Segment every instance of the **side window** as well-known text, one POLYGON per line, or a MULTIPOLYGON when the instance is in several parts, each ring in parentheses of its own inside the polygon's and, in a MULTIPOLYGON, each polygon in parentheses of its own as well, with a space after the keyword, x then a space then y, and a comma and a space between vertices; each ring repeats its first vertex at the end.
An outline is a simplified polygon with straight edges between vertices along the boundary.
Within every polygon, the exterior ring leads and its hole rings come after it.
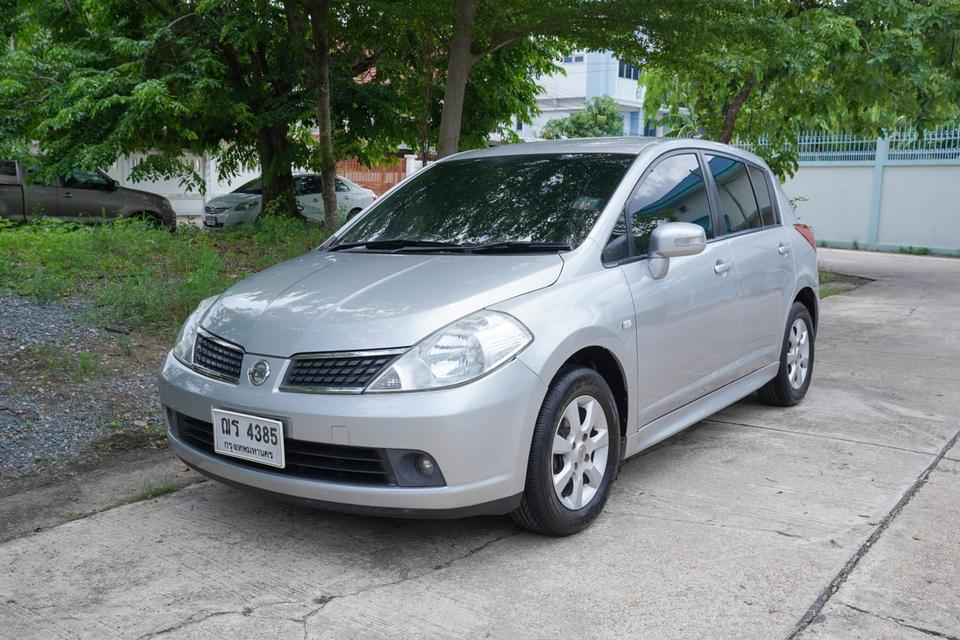
POLYGON ((107 179, 101 174, 97 172, 79 171, 74 171, 62 180, 63 187, 82 189, 103 190, 108 190, 109 183, 107 179))
POLYGON ((721 156, 707 155, 708 164, 716 185, 719 198, 720 234, 730 234, 762 226, 760 214, 747 171, 745 163, 721 156))
POLYGON ((295 187, 296 193, 299 195, 312 195, 322 193, 322 184, 319 176, 303 176, 297 179, 300 182, 295 187))
POLYGON ((631 223, 636 256, 647 254, 650 235, 655 228, 664 223, 677 221, 698 224, 704 228, 708 238, 714 237, 704 179, 696 155, 691 153, 672 156, 660 161, 642 181, 638 190, 628 205, 628 213, 631 223))
POLYGON ((336 180, 336 192, 344 192, 351 191, 349 187, 345 182, 338 178, 336 180))
POLYGON ((17 170, 16 165, 14 161, 0 161, 0 175, 17 177, 17 170))
POLYGON ((778 223, 776 210, 773 205, 770 189, 770 183, 762 170, 750 165, 749 171, 755 194, 758 202, 761 219, 764 227, 777 225, 778 223))

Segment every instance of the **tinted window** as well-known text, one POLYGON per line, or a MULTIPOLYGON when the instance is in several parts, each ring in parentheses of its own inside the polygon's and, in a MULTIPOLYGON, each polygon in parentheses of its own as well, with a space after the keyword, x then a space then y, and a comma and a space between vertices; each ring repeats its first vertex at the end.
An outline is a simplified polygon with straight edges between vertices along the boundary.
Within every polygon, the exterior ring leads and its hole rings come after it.
POLYGON ((16 163, 12 161, 0 161, 0 175, 11 176, 17 176, 16 163))
POLYGON ((259 178, 246 183, 235 190, 234 193, 241 193, 257 195, 261 194, 262 190, 261 181, 259 178))
POLYGON ((346 192, 350 190, 349 186, 341 179, 337 178, 336 181, 336 191, 341 192, 346 192))
POLYGON ((343 243, 366 242, 373 240, 412 239, 471 244, 511 241, 550 242, 578 246, 594 224, 623 175, 634 160, 632 155, 608 154, 565 154, 561 155, 526 155, 487 157, 440 162, 423 171, 382 201, 342 237, 343 243))
POLYGON ((750 175, 757 201, 759 206, 760 214, 763 226, 772 226, 778 224, 776 212, 773 206, 768 182, 763 171, 751 166, 749 170, 750 175))
POLYGON ((75 171, 63 179, 63 186, 70 188, 87 189, 106 190, 110 184, 108 178, 97 172, 75 171))
POLYGON ((322 182, 319 176, 314 176, 305 176, 295 179, 295 190, 298 195, 312 195, 322 193, 322 182))
POLYGON ((716 184, 719 200, 721 234, 728 234, 762 226, 759 212, 745 164, 726 157, 707 155, 709 168, 716 184))
POLYGON ((642 181, 635 195, 628 206, 628 214, 632 221, 634 241, 637 255, 647 254, 650 235, 657 226, 669 222, 688 222, 700 225, 705 229, 708 238, 714 236, 705 185, 696 154, 682 154, 670 157, 660 162, 642 181))

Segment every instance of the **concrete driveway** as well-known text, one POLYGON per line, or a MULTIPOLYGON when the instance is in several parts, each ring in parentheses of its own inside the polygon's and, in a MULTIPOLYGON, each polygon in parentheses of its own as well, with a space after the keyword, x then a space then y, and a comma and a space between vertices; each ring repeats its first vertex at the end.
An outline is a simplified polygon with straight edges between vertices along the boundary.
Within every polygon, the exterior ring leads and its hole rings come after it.
POLYGON ((315 512, 274 504, 208 481, 162 498, 110 510, 0 545, 0 636, 7 638, 508 638, 848 638, 891 639, 960 638, 960 447, 954 447, 960 427, 960 260, 820 250, 822 262, 835 271, 872 278, 876 282, 824 300, 813 386, 805 403, 790 410, 772 409, 748 398, 624 466, 604 515, 585 534, 553 540, 519 531, 507 517, 446 522, 384 520, 315 512))

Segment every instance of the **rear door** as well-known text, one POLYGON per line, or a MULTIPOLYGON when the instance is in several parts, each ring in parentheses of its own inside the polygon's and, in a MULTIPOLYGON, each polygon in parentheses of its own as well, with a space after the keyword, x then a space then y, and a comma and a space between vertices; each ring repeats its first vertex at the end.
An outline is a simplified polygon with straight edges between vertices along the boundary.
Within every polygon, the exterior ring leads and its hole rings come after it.
POLYGON ((24 194, 24 213, 27 218, 47 216, 54 217, 59 216, 59 192, 58 183, 50 185, 42 183, 33 176, 30 171, 21 164, 19 164, 24 194))
POLYGON ((122 198, 113 181, 100 171, 75 171, 61 179, 58 202, 60 218, 75 220, 118 217, 122 209, 122 198))
POLYGON ((720 234, 727 239, 737 266, 737 279, 739 298, 739 339, 740 345, 739 376, 746 375, 778 360, 785 327, 786 314, 795 282, 795 272, 790 240, 773 203, 771 178, 766 170, 735 157, 710 152, 706 154, 710 178, 714 185, 720 224, 720 234))
MULTIPOLYGON (((640 423, 645 424, 721 387, 735 378, 739 350, 736 266, 728 243, 715 237, 715 220, 712 215, 700 153, 691 150, 670 153, 658 159, 641 179, 626 208, 630 255, 621 265, 634 300, 639 369, 640 423), (647 249, 651 232, 660 224, 673 221, 691 222, 704 227, 709 242, 702 254, 671 259, 668 275, 660 279, 652 279, 647 262, 647 249)), ((614 237, 609 246, 616 248, 623 239, 614 237)))

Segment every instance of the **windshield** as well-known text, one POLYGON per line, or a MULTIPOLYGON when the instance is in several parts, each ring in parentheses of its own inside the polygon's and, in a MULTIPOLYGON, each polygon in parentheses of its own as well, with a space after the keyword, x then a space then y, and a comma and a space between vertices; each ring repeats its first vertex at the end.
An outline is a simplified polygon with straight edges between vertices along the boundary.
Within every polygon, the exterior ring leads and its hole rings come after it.
POLYGON ((257 178, 246 183, 234 190, 234 193, 240 193, 256 195, 260 195, 262 191, 261 180, 257 178))
POLYGON ((441 162, 418 175, 382 201, 339 239, 341 245, 373 243, 395 240, 425 241, 455 245, 482 245, 507 242, 546 243, 566 245, 572 248, 580 244, 595 223, 614 190, 633 161, 635 156, 622 154, 553 154, 488 157, 441 162))

